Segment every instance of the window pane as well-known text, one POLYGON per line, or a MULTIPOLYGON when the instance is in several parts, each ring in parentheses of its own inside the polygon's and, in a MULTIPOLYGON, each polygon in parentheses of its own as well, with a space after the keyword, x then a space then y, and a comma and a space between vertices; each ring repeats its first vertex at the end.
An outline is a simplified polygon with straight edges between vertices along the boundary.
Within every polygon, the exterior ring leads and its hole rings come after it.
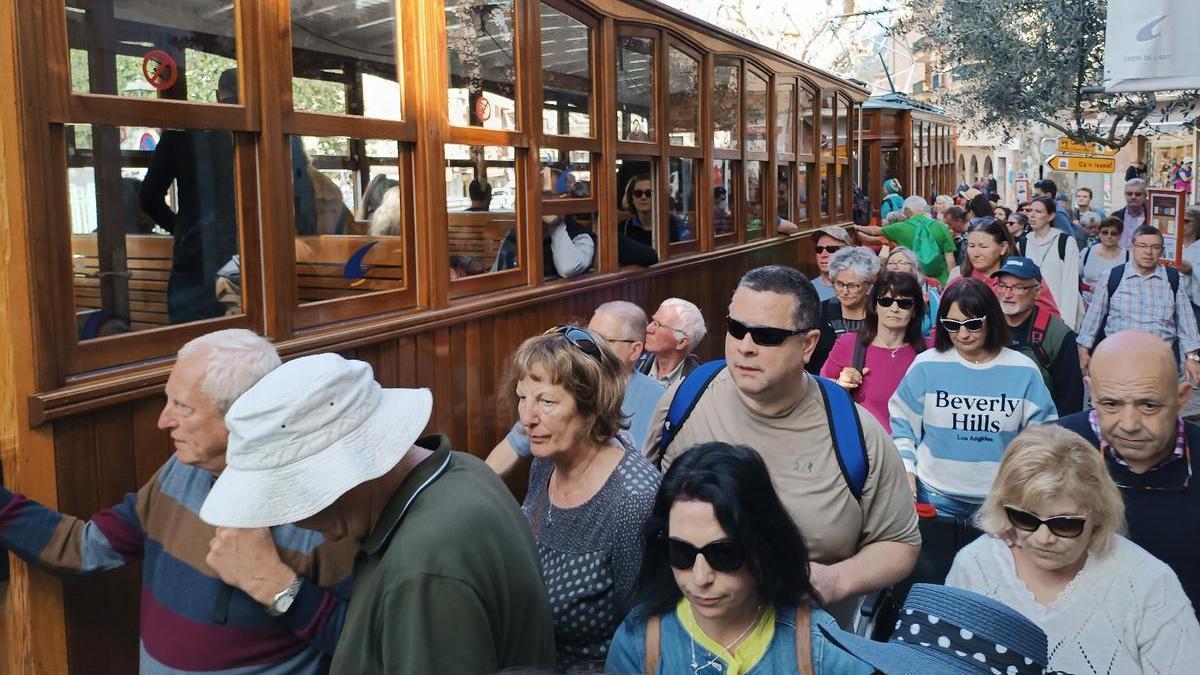
POLYGON ((452 125, 500 130, 517 130, 516 75, 513 44, 515 15, 513 0, 445 0, 449 77, 449 121, 452 125))
POLYGON ((778 219, 788 220, 792 220, 791 209, 791 192, 792 188, 791 179, 791 169, 790 165, 781 165, 777 167, 777 211, 776 215, 778 219))
POLYGON ((848 158, 848 122, 849 114, 846 100, 839 98, 836 116, 837 154, 839 158, 848 158))
POLYGON ((542 247, 544 279, 573 278, 594 270, 596 243, 594 213, 577 213, 563 216, 553 215, 542 216, 542 247))
POLYGON ((620 158, 617 162, 617 182, 620 213, 618 227, 618 257, 620 265, 649 265, 657 262, 657 253, 654 247, 655 222, 659 200, 655 166, 653 162, 620 158))
POLYGON ((474 146, 447 144, 445 148, 446 167, 445 172, 448 218, 451 279, 519 267, 518 243, 515 229, 519 189, 514 148, 505 146, 474 146))
POLYGON ((792 153, 796 151, 793 143, 793 134, 794 124, 793 109, 794 87, 791 83, 776 87, 776 117, 777 151, 783 153, 792 153))
POLYGON ((740 66, 738 60, 718 57, 714 69, 713 120, 714 147, 721 149, 737 149, 739 140, 738 127, 740 97, 739 70, 740 66))
POLYGON ((735 230, 735 215, 733 207, 735 203, 736 193, 735 188, 736 182, 737 162, 731 160, 717 159, 713 161, 713 180, 714 190, 713 223, 715 235, 732 234, 735 230))
POLYGON ((668 116, 670 145, 693 147, 697 145, 699 122, 699 63, 683 52, 669 47, 669 73, 668 116))
POLYGON ((832 177, 832 165, 820 164, 819 183, 820 213, 823 217, 829 215, 830 195, 830 187, 829 182, 832 177))
POLYGON ((401 120, 401 91, 398 83, 396 25, 392 2, 363 2, 359 0, 291 0, 292 79, 293 109, 312 112, 356 115, 391 120, 401 120))
POLYGON ((75 314, 80 340, 241 313, 242 301, 238 228, 238 208, 233 135, 227 131, 160 129, 66 124, 67 157, 75 314))
POLYGON ((822 155, 832 155, 834 147, 834 123, 835 101, 833 95, 827 95, 822 97, 821 113, 821 124, 820 147, 822 155))
POLYGON ((620 140, 648 142, 654 140, 653 109, 655 79, 654 64, 654 40, 649 38, 623 37, 619 42, 617 69, 617 113, 619 136, 620 140))
POLYGON ((846 203, 844 200, 845 195, 843 181, 844 176, 843 172, 844 166, 839 164, 832 167, 834 196, 834 214, 842 214, 845 210, 846 203))
POLYGON ((227 103, 237 103, 235 3, 152 3, 139 0, 66 0, 71 87, 73 92, 227 103))
POLYGON ((797 168, 796 187, 796 220, 799 221, 807 220, 810 215, 808 211, 808 181, 812 165, 810 164, 799 164, 797 168))
POLYGON ((745 129, 746 139, 746 149, 749 153, 768 153, 767 136, 767 81, 752 72, 748 72, 746 88, 746 125, 745 129))
POLYGON ((574 151, 568 152, 543 147, 540 151, 541 168, 540 173, 541 190, 543 199, 564 198, 585 198, 590 196, 591 192, 590 188, 592 180, 591 167, 591 153, 587 151, 574 151))
POLYGON ((543 81, 543 131, 547 134, 586 137, 592 136, 589 104, 591 89, 591 37, 589 28, 572 17, 542 3, 541 8, 541 38, 543 81))
POLYGON ((814 133, 813 106, 814 97, 810 90, 801 88, 799 95, 799 103, 798 112, 800 120, 799 147, 798 152, 804 154, 812 154, 814 133))
POLYGON ((699 159, 673 157, 669 159, 668 172, 669 191, 668 200, 670 215, 670 228, 669 239, 671 243, 695 240, 696 236, 696 182, 698 175, 699 159))
POLYGON ((758 161, 749 161, 745 163, 746 227, 746 239, 760 239, 764 233, 763 220, 763 185, 762 180, 767 168, 767 163, 758 161))
POLYGON ((402 186, 399 165, 401 150, 398 141, 340 137, 290 136, 289 140, 296 233, 295 247, 298 297, 301 304, 379 291, 400 289, 405 287, 405 225, 410 213, 406 200, 412 191, 402 186))

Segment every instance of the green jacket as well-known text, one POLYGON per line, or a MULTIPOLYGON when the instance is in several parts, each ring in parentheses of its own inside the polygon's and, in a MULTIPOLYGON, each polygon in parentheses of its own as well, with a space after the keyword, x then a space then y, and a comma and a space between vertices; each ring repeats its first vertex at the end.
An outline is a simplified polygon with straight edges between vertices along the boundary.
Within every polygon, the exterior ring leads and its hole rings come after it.
POLYGON ((952 233, 945 224, 921 214, 916 214, 906 220, 883 227, 883 233, 886 238, 897 245, 913 250, 921 264, 922 270, 926 276, 937 279, 941 286, 945 287, 949 271, 945 262, 945 253, 955 254, 956 249, 952 233), (920 223, 928 230, 931 239, 928 243, 922 242, 922 246, 918 246, 916 241, 920 223))

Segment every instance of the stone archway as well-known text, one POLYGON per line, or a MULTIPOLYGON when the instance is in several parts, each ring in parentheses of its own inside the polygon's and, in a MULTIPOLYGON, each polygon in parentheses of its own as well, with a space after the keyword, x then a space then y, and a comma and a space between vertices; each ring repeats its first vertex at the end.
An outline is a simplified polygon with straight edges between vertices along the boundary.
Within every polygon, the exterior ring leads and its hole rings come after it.
POLYGON ((961 153, 958 158, 957 166, 958 168, 958 175, 957 179, 959 183, 967 183, 965 158, 961 153))
POLYGON ((978 158, 972 154, 970 161, 970 166, 969 183, 973 184, 979 180, 979 169, 978 158))
POLYGON ((981 178, 985 178, 994 174, 993 165, 992 159, 990 155, 985 158, 984 163, 983 173, 981 178))

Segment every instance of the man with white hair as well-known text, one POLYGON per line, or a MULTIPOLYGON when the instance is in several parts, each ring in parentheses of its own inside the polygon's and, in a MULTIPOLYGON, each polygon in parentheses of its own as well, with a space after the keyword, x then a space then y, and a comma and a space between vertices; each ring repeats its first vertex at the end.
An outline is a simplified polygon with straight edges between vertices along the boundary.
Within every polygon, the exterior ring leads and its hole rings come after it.
POLYGON ((451 451, 445 436, 419 437, 431 418, 432 396, 428 389, 382 389, 368 364, 322 353, 288 362, 265 376, 232 406, 225 417, 229 428, 228 464, 199 510, 204 521, 222 527, 251 528, 293 523, 320 532, 331 541, 352 542, 360 551, 354 565, 353 596, 330 668, 334 674, 395 673, 490 673, 513 668, 552 668, 555 658, 553 625, 538 552, 528 522, 502 482, 475 456, 451 451))
MULTIPOLYGON (((906 220, 881 227, 871 226, 856 226, 857 230, 872 236, 884 236, 890 245, 905 247, 913 251, 917 257, 923 272, 928 277, 935 278, 944 288, 950 270, 956 265, 955 258, 956 248, 953 235, 945 223, 930 218, 928 204, 924 198, 914 195, 905 199, 903 210, 906 220)), ((880 253, 886 257, 886 249, 880 253)))
POLYGON ((1131 248, 1134 233, 1140 226, 1146 223, 1146 213, 1145 209, 1147 184, 1145 180, 1136 177, 1126 181, 1124 188, 1125 206, 1115 211, 1112 215, 1123 220, 1124 224, 1120 241, 1121 247, 1127 250, 1131 248))
POLYGON ((273 528, 215 529, 197 515, 213 484, 214 476, 225 471, 228 434, 223 416, 241 394, 281 364, 273 345, 246 329, 230 329, 204 335, 182 346, 166 385, 166 403, 157 425, 169 433, 176 452, 141 489, 86 521, 59 513, 0 487, 0 546, 31 562, 62 573, 87 574, 142 562, 140 665, 141 673, 324 673, 341 631, 348 600, 354 547, 327 543, 319 533, 282 523, 273 528))
POLYGON ((649 376, 667 388, 699 366, 699 361, 692 353, 707 333, 704 317, 696 305, 686 300, 678 298, 668 298, 662 302, 646 328, 645 352, 638 362, 636 370, 649 376))

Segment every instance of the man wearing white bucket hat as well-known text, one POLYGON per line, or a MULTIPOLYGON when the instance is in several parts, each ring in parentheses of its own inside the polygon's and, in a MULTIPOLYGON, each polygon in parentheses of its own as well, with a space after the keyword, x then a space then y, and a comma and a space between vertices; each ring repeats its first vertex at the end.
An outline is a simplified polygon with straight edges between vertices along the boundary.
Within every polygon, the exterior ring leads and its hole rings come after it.
POLYGON ((201 509, 201 518, 214 525, 243 528, 292 523, 321 532, 330 540, 351 540, 361 545, 354 572, 353 597, 332 663, 332 673, 489 673, 512 667, 551 667, 554 662, 553 627, 537 551, 526 520, 504 485, 479 458, 450 451, 445 437, 418 438, 429 420, 433 401, 426 389, 383 389, 374 379, 370 365, 328 353, 291 360, 262 379, 232 406, 226 417, 229 434, 227 465, 201 509))

